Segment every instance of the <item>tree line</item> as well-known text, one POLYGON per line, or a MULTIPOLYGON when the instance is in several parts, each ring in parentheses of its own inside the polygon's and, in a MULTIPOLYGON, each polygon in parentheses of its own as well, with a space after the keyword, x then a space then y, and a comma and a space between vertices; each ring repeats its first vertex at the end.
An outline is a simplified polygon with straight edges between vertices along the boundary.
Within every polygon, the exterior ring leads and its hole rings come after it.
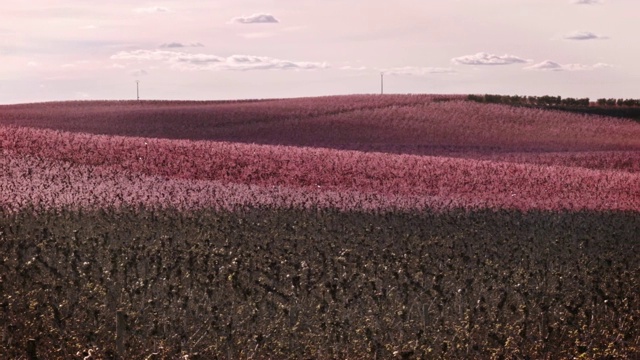
MULTIPOLYGON (((555 106, 578 107, 589 107, 591 103, 589 98, 563 98, 560 96, 551 96, 547 95, 541 96, 498 95, 487 94, 483 95, 474 95, 472 94, 467 96, 467 100, 483 103, 492 103, 514 105, 537 106, 555 106)), ((601 98, 596 101, 597 106, 620 107, 640 107, 640 99, 629 99, 601 98)))

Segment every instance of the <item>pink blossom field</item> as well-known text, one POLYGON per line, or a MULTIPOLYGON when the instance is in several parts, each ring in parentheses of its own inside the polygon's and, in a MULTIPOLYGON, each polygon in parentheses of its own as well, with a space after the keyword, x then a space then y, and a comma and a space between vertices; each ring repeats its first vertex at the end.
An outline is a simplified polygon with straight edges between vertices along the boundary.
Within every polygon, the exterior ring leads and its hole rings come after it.
POLYGON ((562 210, 640 210, 640 124, 633 121, 541 110, 464 102, 458 96, 357 96, 238 102, 78 102, 1 106, 0 125, 1 166, 7 170, 0 174, 0 206, 13 212, 24 208, 117 207, 128 205, 186 209, 261 206, 382 210, 403 209, 407 210, 461 208, 475 209, 562 210))

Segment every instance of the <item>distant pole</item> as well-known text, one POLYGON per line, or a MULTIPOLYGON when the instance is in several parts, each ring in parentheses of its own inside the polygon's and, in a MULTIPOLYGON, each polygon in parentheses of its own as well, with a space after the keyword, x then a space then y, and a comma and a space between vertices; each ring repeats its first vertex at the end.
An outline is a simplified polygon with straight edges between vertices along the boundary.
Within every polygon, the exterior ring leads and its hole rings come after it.
POLYGON ((139 90, 139 80, 136 80, 137 101, 140 101, 139 90))
POLYGON ((384 73, 382 73, 380 74, 381 78, 381 95, 385 94, 384 93, 384 73))

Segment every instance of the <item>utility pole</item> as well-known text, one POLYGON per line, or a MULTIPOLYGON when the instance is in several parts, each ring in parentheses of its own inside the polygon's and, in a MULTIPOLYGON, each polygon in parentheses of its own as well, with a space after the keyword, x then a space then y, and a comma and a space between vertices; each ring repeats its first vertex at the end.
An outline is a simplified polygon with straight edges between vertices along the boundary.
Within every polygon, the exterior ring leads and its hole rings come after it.
POLYGON ((140 101, 139 90, 139 80, 136 80, 136 89, 137 97, 137 101, 140 101))
POLYGON ((380 77, 381 75, 381 95, 385 94, 384 93, 384 73, 381 72, 380 77))

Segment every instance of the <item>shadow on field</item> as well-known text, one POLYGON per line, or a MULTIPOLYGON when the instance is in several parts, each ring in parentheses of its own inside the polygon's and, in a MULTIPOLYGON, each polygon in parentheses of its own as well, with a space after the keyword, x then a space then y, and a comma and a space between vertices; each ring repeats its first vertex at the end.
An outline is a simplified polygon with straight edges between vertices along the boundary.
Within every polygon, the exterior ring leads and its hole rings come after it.
POLYGON ((176 358, 181 354, 194 358, 484 358, 634 358, 640 354, 640 295, 639 245, 640 219, 637 213, 570 213, 494 211, 430 213, 378 213, 284 210, 262 208, 233 213, 204 211, 187 213, 139 209, 7 215, 0 217, 0 308, 0 358, 23 358, 29 354, 49 359, 81 357, 90 353, 99 358, 176 358))

